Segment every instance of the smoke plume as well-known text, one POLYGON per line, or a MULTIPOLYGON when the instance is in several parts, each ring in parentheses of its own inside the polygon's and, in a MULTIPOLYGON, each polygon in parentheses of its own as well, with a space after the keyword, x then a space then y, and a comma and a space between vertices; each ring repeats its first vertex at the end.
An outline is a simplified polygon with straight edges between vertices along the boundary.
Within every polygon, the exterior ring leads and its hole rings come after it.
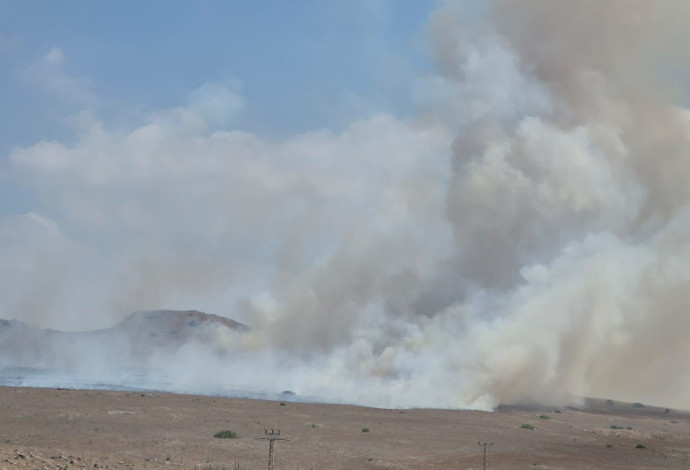
POLYGON ((157 363, 181 389, 198 391, 223 389, 288 390, 325 399, 383 406, 461 407, 491 409, 500 403, 564 401, 590 395, 689 408, 690 252, 690 113, 684 104, 682 73, 676 64, 687 63, 689 6, 683 1, 623 0, 496 1, 470 24, 460 2, 449 2, 429 18, 429 36, 437 73, 415 87, 422 112, 410 121, 383 114, 351 123, 343 132, 315 131, 276 141, 229 128, 233 116, 215 106, 207 113, 215 92, 236 112, 244 100, 220 84, 206 84, 185 106, 153 113, 145 123, 127 132, 111 130, 88 111, 75 118, 76 143, 43 142, 11 152, 11 169, 42 201, 43 212, 0 221, 6 254, 1 308, 14 317, 42 325, 72 329, 104 326, 135 310, 169 307, 207 309, 249 324, 250 332, 216 340, 230 356, 220 355, 197 343, 157 363))

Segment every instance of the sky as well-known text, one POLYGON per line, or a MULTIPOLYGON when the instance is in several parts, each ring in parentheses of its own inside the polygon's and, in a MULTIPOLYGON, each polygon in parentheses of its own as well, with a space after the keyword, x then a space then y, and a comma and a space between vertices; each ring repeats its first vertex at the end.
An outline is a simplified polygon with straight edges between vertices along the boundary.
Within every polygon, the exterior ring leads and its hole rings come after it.
MULTIPOLYGON (((233 318, 252 327, 248 335, 223 342, 230 352, 255 353, 268 372, 266 382, 282 376, 289 390, 330 390, 337 400, 379 406, 492 407, 526 400, 553 401, 593 395, 688 408, 690 250, 690 129, 688 56, 690 4, 682 0, 370 1, 265 1, 247 2, 0 2, 0 315, 44 327, 75 331, 110 327, 135 310, 196 309, 233 318)), ((207 385, 233 387, 231 365, 222 362, 206 369, 207 385)))
MULTIPOLYGON (((70 178, 48 177, 61 188, 46 189, 33 172, 20 171, 15 155, 23 149, 50 142, 77 146, 89 121, 97 122, 116 138, 192 102, 207 115, 207 130, 231 129, 258 135, 264 140, 276 142, 311 132, 340 133, 355 121, 386 113, 402 118, 416 115, 425 105, 414 89, 432 72, 426 24, 431 13, 441 2, 391 1, 336 1, 325 3, 317 1, 279 2, 123 2, 100 4, 86 1, 60 5, 53 2, 2 2, 0 9, 0 89, 3 106, 0 115, 0 215, 8 220, 26 219, 28 213, 53 224, 82 246, 87 245, 113 270, 113 238, 129 236, 112 227, 96 234, 68 214, 75 202, 55 203, 55 194, 69 192, 70 178)), ((65 323, 73 328, 104 326, 127 313, 118 309, 117 313, 98 315, 80 313, 86 323, 65 323)), ((29 316, 6 304, 5 316, 17 315, 38 323, 65 326, 63 313, 29 316)), ((74 303, 65 300, 59 310, 80 310, 74 303)), ((79 198, 91 197, 75 188, 79 198)), ((16 277, 6 265, 8 277, 16 277)))
POLYGON ((54 2, 3 2, 0 8, 2 71, 3 127, 2 144, 3 154, 16 145, 27 145, 47 136, 64 136, 66 130, 58 123, 65 114, 86 108, 125 126, 148 110, 175 106, 186 99, 188 93, 207 82, 231 83, 249 104, 234 125, 273 136, 322 128, 340 129, 352 119, 384 110, 406 115, 415 109, 409 91, 411 81, 430 70, 424 27, 430 12, 438 6, 439 2, 391 1, 343 1, 323 2, 302 0, 288 4, 280 1, 238 2, 207 1, 195 3, 172 1, 94 3, 80 0, 63 6, 54 2), (59 51, 60 60, 48 65, 43 62, 50 50, 59 51))

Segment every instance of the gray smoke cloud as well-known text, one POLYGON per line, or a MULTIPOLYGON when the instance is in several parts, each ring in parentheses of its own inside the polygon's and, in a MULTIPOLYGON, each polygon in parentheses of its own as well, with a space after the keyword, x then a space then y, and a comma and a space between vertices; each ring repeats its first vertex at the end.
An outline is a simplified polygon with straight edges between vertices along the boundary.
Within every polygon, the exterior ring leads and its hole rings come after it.
POLYGON ((682 85, 690 8, 682 1, 495 1, 484 15, 462 22, 464 2, 449 2, 430 17, 429 30, 437 73, 415 89, 424 111, 414 121, 380 115, 353 123, 339 135, 322 130, 277 141, 227 128, 233 114, 224 113, 220 129, 214 92, 234 111, 244 104, 236 92, 217 84, 207 84, 184 106, 151 114, 146 123, 123 134, 109 129, 88 112, 76 118, 77 143, 43 142, 11 152, 12 170, 45 201, 46 213, 1 222, 20 234, 6 243, 25 275, 17 280, 18 267, 5 272, 4 310, 33 323, 74 329, 116 320, 130 311, 170 306, 220 311, 253 327, 250 332, 215 339, 229 357, 196 343, 155 363, 180 390, 287 389, 330 400, 387 406, 494 408, 497 404, 526 401, 557 402, 592 395, 689 408, 688 389, 690 262, 690 114, 684 105, 682 85))

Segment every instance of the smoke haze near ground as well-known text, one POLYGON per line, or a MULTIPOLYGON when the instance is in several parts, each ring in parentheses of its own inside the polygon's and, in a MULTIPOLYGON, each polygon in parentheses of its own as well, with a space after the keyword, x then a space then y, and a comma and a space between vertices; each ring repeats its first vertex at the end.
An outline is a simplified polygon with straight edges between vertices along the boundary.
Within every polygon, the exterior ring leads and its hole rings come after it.
POLYGON ((411 121, 383 114, 354 122, 342 132, 315 131, 276 141, 232 128, 233 115, 245 105, 236 84, 208 83, 191 94, 186 105, 152 113, 143 124, 127 131, 112 129, 87 110, 74 117, 75 142, 46 141, 12 151, 6 171, 32 191, 44 210, 0 219, 3 263, 0 309, 8 316, 43 326, 76 330, 108 326, 132 311, 166 307, 207 309, 251 325, 251 332, 219 340, 234 359, 218 356, 197 343, 155 365, 169 364, 170 375, 201 390, 222 387, 293 390, 341 401, 388 406, 495 408, 496 404, 531 400, 549 402, 591 395, 689 408, 690 251, 690 114, 683 104, 682 76, 676 65, 687 61, 689 7, 682 1, 533 1, 497 1, 474 25, 460 20, 464 2, 449 2, 429 18, 429 36, 437 73, 415 86, 422 112, 411 121))

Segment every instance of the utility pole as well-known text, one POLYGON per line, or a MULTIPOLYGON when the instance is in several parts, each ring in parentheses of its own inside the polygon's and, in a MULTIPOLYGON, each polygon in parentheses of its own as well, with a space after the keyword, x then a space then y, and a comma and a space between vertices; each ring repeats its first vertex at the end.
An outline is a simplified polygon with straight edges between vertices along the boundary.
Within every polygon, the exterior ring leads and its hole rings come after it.
POLYGON ((491 442, 487 442, 481 443, 483 442, 478 442, 478 445, 480 445, 484 447, 483 452, 483 470, 487 470, 487 446, 493 445, 495 443, 491 442))
POLYGON ((257 440, 269 440, 269 457, 268 470, 274 470, 274 442, 277 440, 289 441, 290 439, 280 437, 280 430, 275 430, 273 429, 269 430, 265 429, 265 433, 264 437, 257 438, 257 440))

